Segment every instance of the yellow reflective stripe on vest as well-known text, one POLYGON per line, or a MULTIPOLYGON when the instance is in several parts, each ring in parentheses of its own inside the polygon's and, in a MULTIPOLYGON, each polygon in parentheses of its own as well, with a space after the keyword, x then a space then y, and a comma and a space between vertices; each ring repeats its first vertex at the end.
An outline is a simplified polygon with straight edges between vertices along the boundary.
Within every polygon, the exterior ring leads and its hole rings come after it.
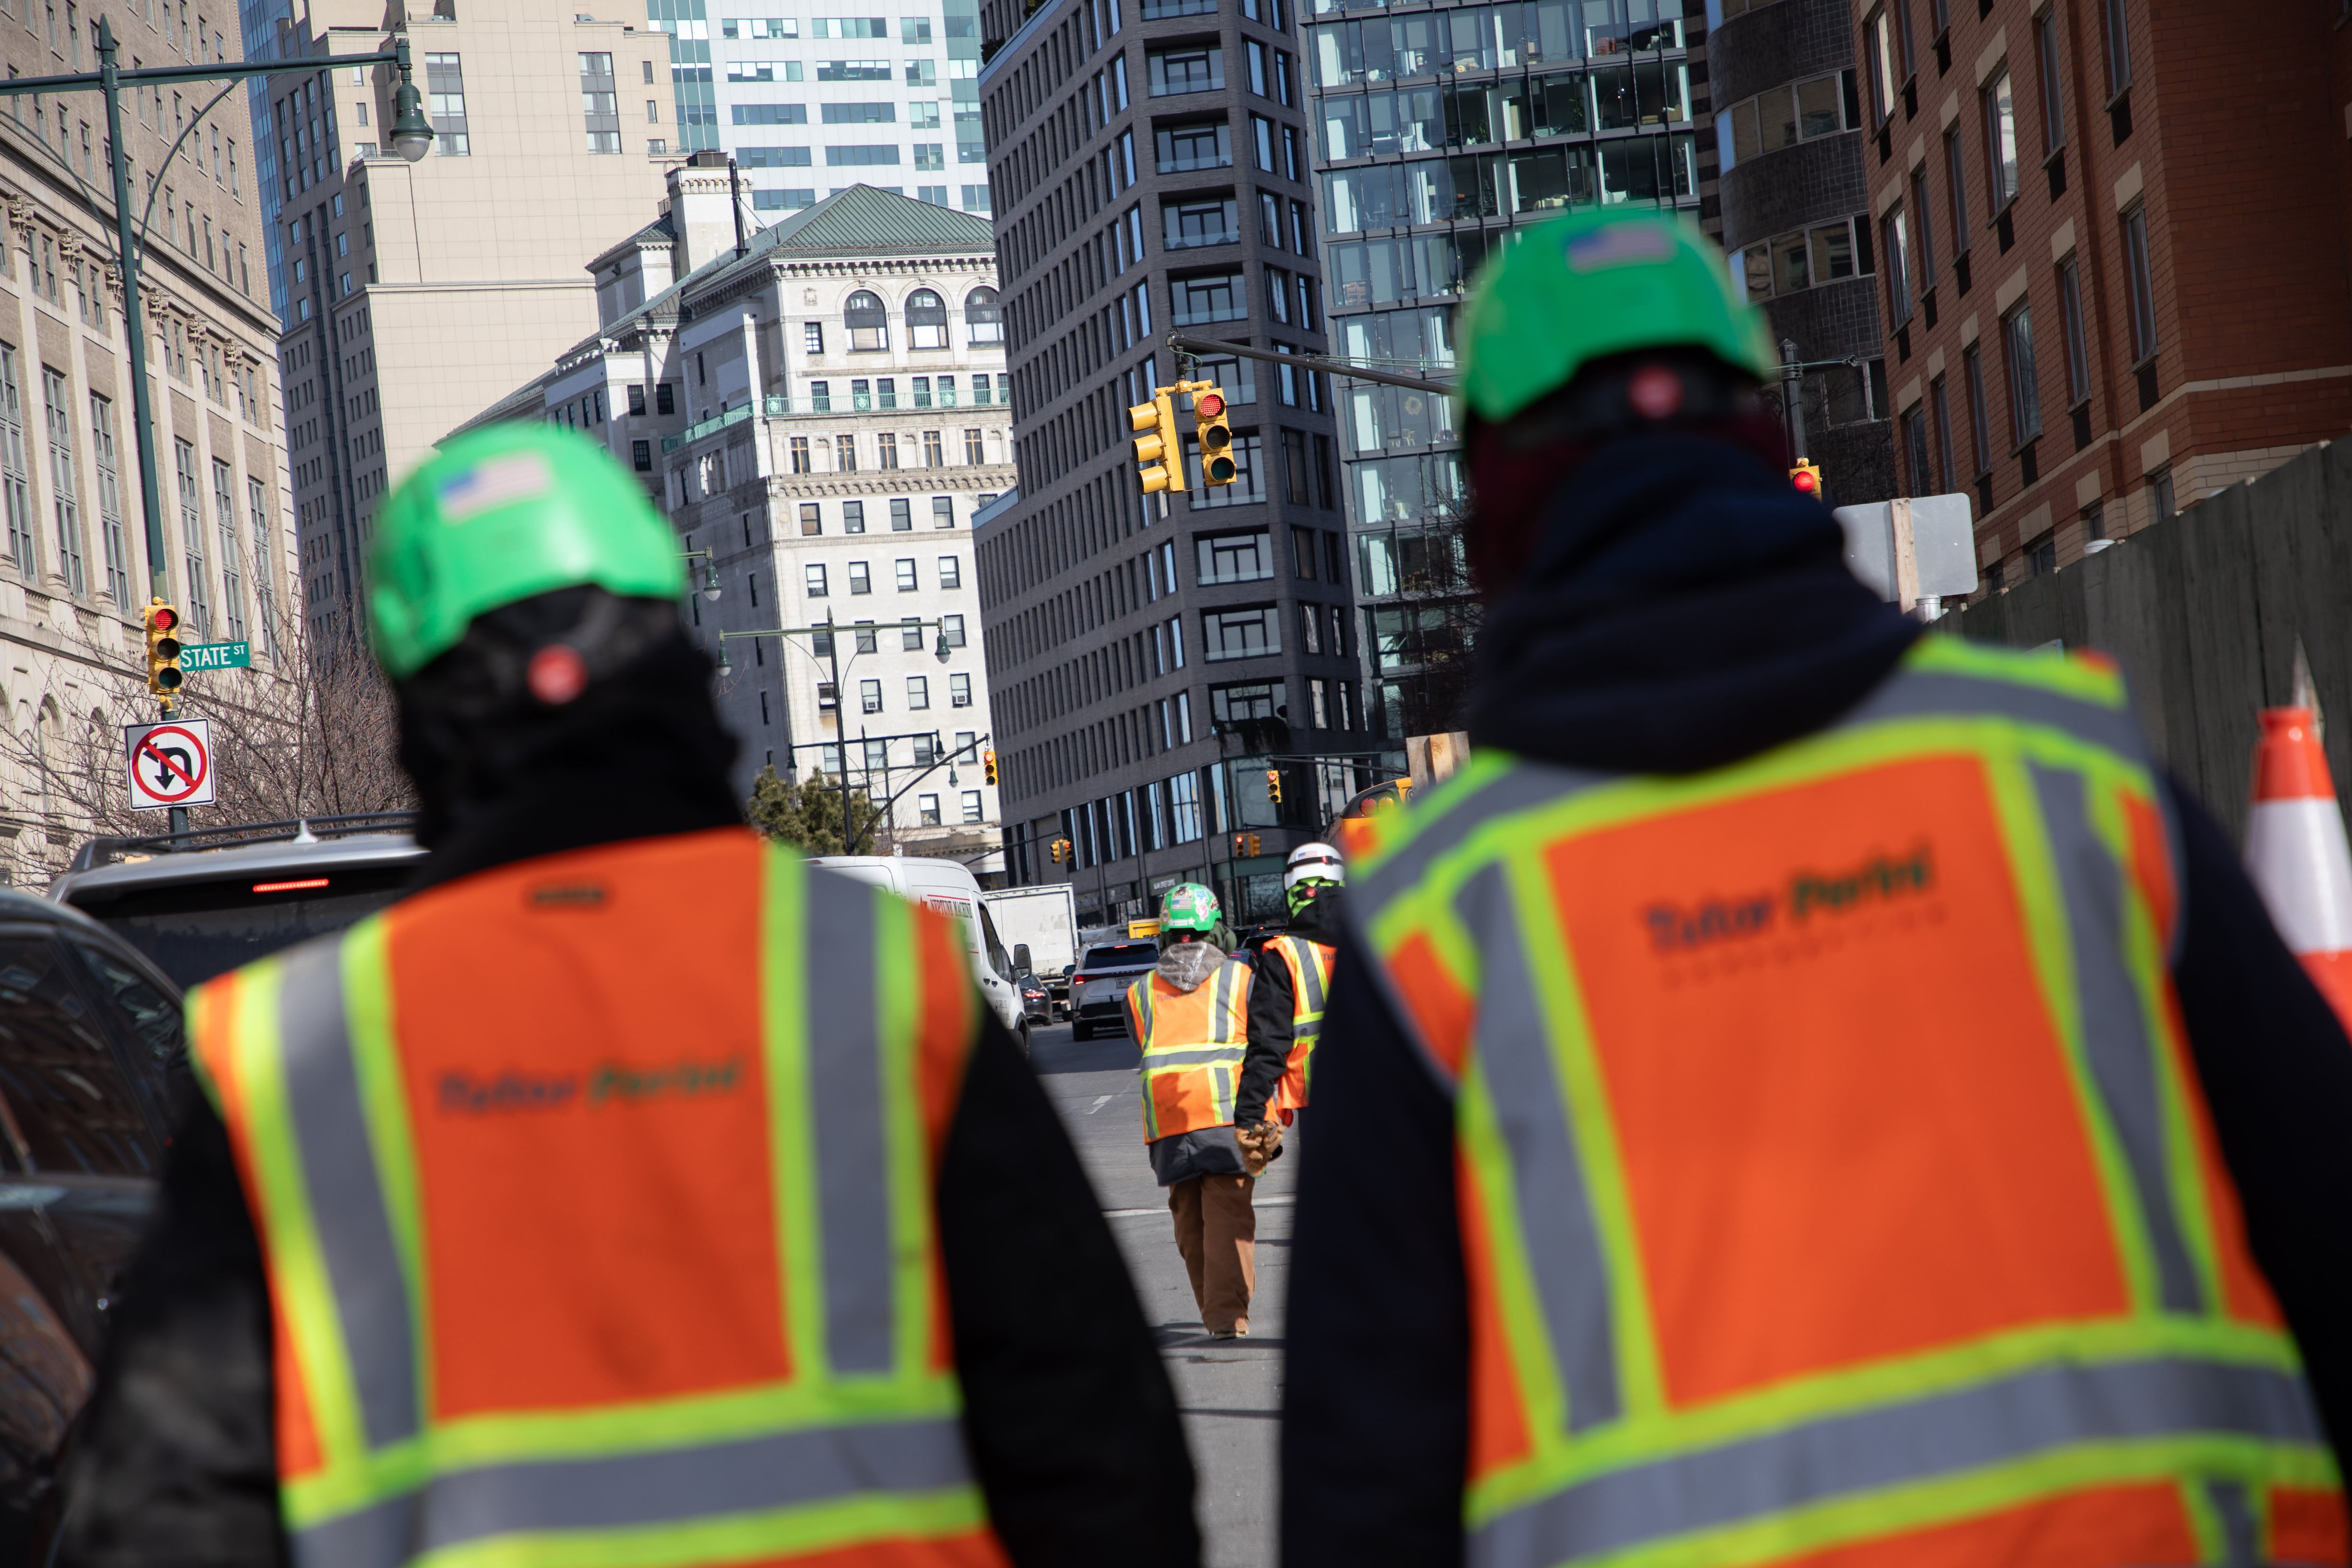
POLYGON ((1334 949, 1305 938, 1285 935, 1272 939, 1290 970, 1293 983, 1295 1039, 1311 1039, 1319 1030, 1319 1024, 1326 1009, 1334 949))
POLYGON ((321 1465, 281 1484, 281 1505, 299 1563, 403 1563, 422 1552, 477 1543, 501 1554, 525 1551, 531 1537, 660 1526, 666 1563, 688 1563, 848 1547, 879 1538, 961 1533, 986 1526, 986 1512, 961 1446, 958 1379, 929 1364, 938 1335, 932 1179, 917 1079, 922 991, 885 972, 877 956, 912 951, 914 909, 882 894, 860 895, 873 924, 806 917, 806 869, 796 855, 761 851, 763 1050, 791 1375, 785 1381, 642 1403, 435 1420, 429 1409, 431 1345, 414 1304, 424 1298, 415 1167, 390 1004, 382 915, 217 983, 235 987, 228 1038, 198 1040, 193 1055, 215 1102, 244 1128, 272 1275, 320 1440, 321 1465))
POLYGON ((1607 778, 1483 757, 1412 813, 1358 882, 1358 905, 1396 1014, 1455 1095, 1464 1170, 1487 1239, 1492 1313, 1528 1443, 1518 1458, 1473 1476, 1466 1499, 1472 1563, 1486 1568, 1755 1563, 1975 1517, 2091 1486, 2169 1479, 2208 1486, 2333 1485, 2336 1473, 2288 1336, 2223 1314, 2219 1249, 2168 1007, 2162 932, 2131 875, 2130 810, 2164 813, 2114 674, 2075 662, 1956 648, 1931 637, 1838 727, 1717 772, 1674 779, 1607 778), (1668 1406, 1622 1162, 1576 968, 1538 846, 1925 757, 1978 758, 2024 918, 2032 973, 2065 1064, 2126 1291, 2120 1316, 2019 1324, 1850 1366, 1815 1369, 1681 1409, 1668 1406), (1429 1025, 1467 1028, 1461 1040, 1428 1037, 1429 1025))

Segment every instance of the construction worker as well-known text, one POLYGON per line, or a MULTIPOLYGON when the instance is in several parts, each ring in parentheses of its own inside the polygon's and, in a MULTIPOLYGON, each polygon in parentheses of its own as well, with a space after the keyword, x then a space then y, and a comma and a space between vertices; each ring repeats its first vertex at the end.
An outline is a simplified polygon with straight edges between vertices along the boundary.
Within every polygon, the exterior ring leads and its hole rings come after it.
MULTIPOLYGON (((1308 1101, 1312 1053, 1317 1044, 1328 991, 1345 873, 1340 854, 1328 843, 1312 841, 1297 847, 1287 858, 1284 876, 1288 917, 1286 930, 1269 939, 1256 955, 1249 1010, 1248 1051, 1236 1099, 1237 1138, 1245 1147, 1265 1142, 1269 1111, 1286 1127, 1308 1101)), ((1281 1138, 1277 1128, 1271 1135, 1277 1146, 1281 1138)))
POLYGON ((1466 768, 1395 820, 1353 873, 1326 1034, 1347 1043, 1316 1072, 1316 1158, 1302 1175, 1290 1295, 1283 1456, 1285 1564, 2010 1565, 2070 1568, 2347 1561, 2339 1454, 2352 1427, 2352 1047, 2269 925, 2219 830, 2152 765, 2111 664, 1928 636, 1848 575, 1832 514, 1783 478, 1787 455, 1758 390, 1777 370, 1759 316, 1732 292, 1724 256, 1684 219, 1614 210, 1527 230, 1476 281, 1461 325, 1472 555, 1486 603, 1466 768))
POLYGON ((1167 1189, 1176 1239, 1205 1329, 1216 1340, 1245 1336, 1255 1282, 1254 1184, 1271 1155, 1244 1150, 1235 1136, 1235 1093, 1246 1047, 1253 969, 1246 960, 1232 956, 1237 945, 1213 891, 1188 882, 1169 888, 1160 900, 1156 967, 1129 986, 1125 1000, 1131 1034, 1140 1047, 1141 1109, 1147 1152, 1158 1183, 1167 1189))
POLYGON ((823 873, 743 827, 706 657, 679 629, 679 549, 634 479, 593 442, 551 426, 505 424, 452 439, 388 498, 372 542, 371 641, 398 695, 402 758, 416 784, 428 856, 418 888, 381 915, 209 983, 190 999, 191 1056, 205 1093, 182 1119, 155 1225, 117 1309, 110 1360, 69 1466, 63 1562, 76 1565, 417 1563, 1051 1564, 1198 1561, 1186 1451, 1168 1382, 1088 1182, 1016 1047, 977 998, 949 923, 874 889, 823 873), (1039 1256, 1055 1260, 1052 1291, 1020 1283, 1039 1256))

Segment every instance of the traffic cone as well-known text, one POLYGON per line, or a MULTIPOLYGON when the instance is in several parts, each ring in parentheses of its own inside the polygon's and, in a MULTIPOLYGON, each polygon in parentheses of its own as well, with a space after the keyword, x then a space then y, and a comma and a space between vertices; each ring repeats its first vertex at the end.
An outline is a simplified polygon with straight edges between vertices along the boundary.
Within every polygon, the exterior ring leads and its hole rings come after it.
POLYGON ((2245 852, 2247 869, 2282 936, 2352 1033, 2352 852, 2311 707, 2299 706, 2263 709, 2245 852))

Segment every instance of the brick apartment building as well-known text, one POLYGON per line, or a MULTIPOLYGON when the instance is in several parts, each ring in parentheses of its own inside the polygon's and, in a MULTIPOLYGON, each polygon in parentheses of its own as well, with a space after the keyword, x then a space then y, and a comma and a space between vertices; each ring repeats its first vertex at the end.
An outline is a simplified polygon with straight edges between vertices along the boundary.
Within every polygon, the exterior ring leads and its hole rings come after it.
POLYGON ((1879 287, 1900 471, 1908 493, 1970 492, 1986 590, 2068 564, 2088 549, 2146 527, 2352 426, 2352 308, 2346 219, 2348 49, 2338 0, 2288 0, 2249 29, 2224 8, 2117 0, 1857 0, 1853 11, 1879 287), (2211 66, 2230 58, 2226 85, 2211 66))

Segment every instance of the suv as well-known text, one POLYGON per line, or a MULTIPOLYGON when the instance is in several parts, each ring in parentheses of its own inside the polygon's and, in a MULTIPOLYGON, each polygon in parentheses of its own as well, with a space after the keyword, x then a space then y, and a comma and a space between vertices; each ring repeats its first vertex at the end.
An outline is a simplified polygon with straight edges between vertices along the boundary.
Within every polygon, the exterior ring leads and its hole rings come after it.
POLYGON ((81 846, 69 868, 51 883, 47 896, 92 916, 145 956, 182 989, 313 936, 342 930, 393 902, 405 891, 427 852, 410 837, 411 813, 377 814, 257 823, 146 838, 97 838, 81 846))
POLYGON ((1113 1033, 1126 1031, 1125 993, 1133 980, 1152 971, 1158 957, 1158 946, 1150 940, 1105 944, 1087 948, 1070 987, 1069 1005, 1075 1040, 1090 1040, 1100 1027, 1113 1033))
POLYGON ((164 974, 89 917, 21 891, 0 890, 0 1341, 7 1345, 8 1375, 0 1379, 0 1562, 46 1562, 57 1516, 56 1471, 74 1421, 91 1391, 114 1299, 151 1208, 166 1145, 171 1104, 185 1075, 179 993, 164 974))

